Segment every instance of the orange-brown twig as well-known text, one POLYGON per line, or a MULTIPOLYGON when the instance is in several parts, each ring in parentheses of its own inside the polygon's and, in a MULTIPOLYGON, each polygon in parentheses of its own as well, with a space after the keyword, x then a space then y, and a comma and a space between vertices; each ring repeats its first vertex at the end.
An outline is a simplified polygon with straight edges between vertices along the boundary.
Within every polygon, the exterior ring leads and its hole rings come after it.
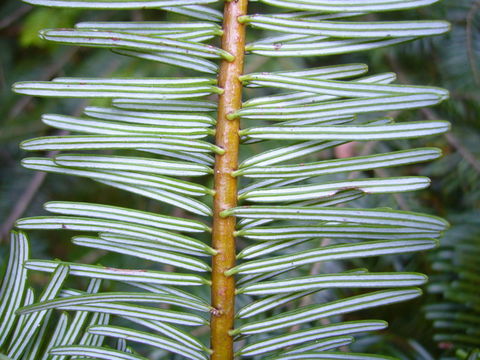
POLYGON ((231 174, 238 166, 239 130, 239 119, 229 120, 225 117, 240 108, 242 99, 242 85, 238 78, 243 73, 245 40, 245 26, 237 21, 238 17, 246 14, 247 8, 247 0, 235 0, 225 3, 222 48, 230 53, 236 58, 232 62, 222 61, 219 78, 219 86, 224 89, 224 93, 220 95, 216 133, 216 144, 224 149, 225 153, 216 157, 214 181, 215 196, 212 235, 213 246, 218 252, 212 259, 212 304, 215 309, 212 313, 211 322, 211 332, 212 360, 233 360, 233 339, 229 332, 233 327, 234 319, 235 282, 233 276, 225 276, 224 272, 234 266, 236 253, 234 236, 235 226, 235 221, 233 217, 222 218, 218 215, 221 211, 237 206, 237 181, 231 174))

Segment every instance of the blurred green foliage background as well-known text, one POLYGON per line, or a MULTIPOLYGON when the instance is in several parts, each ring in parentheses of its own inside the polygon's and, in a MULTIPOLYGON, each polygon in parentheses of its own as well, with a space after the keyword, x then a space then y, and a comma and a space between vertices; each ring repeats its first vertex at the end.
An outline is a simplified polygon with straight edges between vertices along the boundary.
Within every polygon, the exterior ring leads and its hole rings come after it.
MULTIPOLYGON (((375 312, 375 318, 386 318, 391 328, 378 336, 365 338, 354 346, 359 350, 389 354, 404 359, 476 359, 474 349, 480 345, 480 219, 480 0, 445 0, 428 8, 385 15, 397 19, 446 19, 452 23, 452 31, 445 36, 423 39, 396 47, 357 54, 302 60, 271 60, 253 56, 247 57, 247 71, 327 65, 352 62, 364 62, 369 65, 371 73, 396 71, 399 82, 445 87, 451 92, 451 98, 436 108, 394 114, 400 122, 424 118, 450 120, 453 128, 450 134, 429 139, 423 146, 436 146, 443 149, 445 157, 433 163, 395 170, 395 175, 418 174, 430 176, 433 182, 430 189, 405 196, 388 196, 367 200, 371 206, 389 206, 441 215, 453 224, 438 250, 421 256, 392 258, 393 264, 373 261, 369 265, 377 271, 385 271, 389 269, 422 271, 430 275, 431 281, 425 296, 418 300, 375 312), (470 315, 458 326, 440 321, 435 315, 444 312, 470 315)), ((41 113, 80 114, 85 102, 73 100, 40 99, 15 95, 9 90, 13 82, 24 80, 48 80, 57 76, 183 76, 177 68, 122 57, 103 50, 75 48, 50 44, 38 38, 37 31, 44 28, 69 27, 80 20, 182 20, 181 16, 164 14, 153 10, 126 12, 64 10, 31 7, 16 0, 3 0, 0 10, 0 144, 0 228, 2 240, 0 244, 0 269, 8 250, 6 235, 16 217, 43 214, 42 203, 51 200, 70 200, 127 205, 154 212, 158 204, 84 179, 36 173, 21 168, 20 160, 27 155, 18 148, 21 140, 56 133, 40 122, 41 113)), ((122 267, 136 267, 135 260, 117 255, 109 255, 73 246, 58 232, 32 234, 32 252, 36 258, 82 259, 86 263, 100 261, 122 267)), ((402 149, 415 145, 415 141, 404 140, 385 144, 355 144, 349 151, 365 153, 374 147, 402 149)), ((33 278, 40 287, 44 278, 33 278)), ((103 105, 102 100, 94 100, 94 104, 103 105)), ((248 36, 255 38, 257 32, 253 31, 248 36)))

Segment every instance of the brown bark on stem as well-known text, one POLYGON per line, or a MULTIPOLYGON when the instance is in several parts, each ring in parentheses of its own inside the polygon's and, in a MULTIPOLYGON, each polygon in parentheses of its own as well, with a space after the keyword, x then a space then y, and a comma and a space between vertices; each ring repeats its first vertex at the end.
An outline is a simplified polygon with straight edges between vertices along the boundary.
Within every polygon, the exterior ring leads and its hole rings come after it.
POLYGON ((225 150, 225 154, 216 156, 214 179, 214 188, 216 192, 214 200, 214 210, 212 234, 213 247, 219 252, 212 259, 212 304, 214 308, 211 318, 211 334, 212 360, 233 360, 233 338, 228 332, 233 329, 234 319, 235 282, 233 276, 225 276, 224 272, 234 266, 236 254, 235 241, 233 234, 235 230, 235 217, 223 218, 219 216, 221 211, 235 207, 237 203, 237 180, 230 175, 237 168, 238 162, 239 134, 239 119, 229 120, 225 117, 240 108, 242 99, 242 85, 238 78, 243 73, 245 40, 245 26, 237 21, 238 17, 246 14, 248 0, 235 0, 225 3, 222 44, 222 48, 232 54, 236 58, 230 62, 223 60, 220 67, 219 86, 225 90, 219 99, 218 117, 216 131, 216 144, 225 150))

